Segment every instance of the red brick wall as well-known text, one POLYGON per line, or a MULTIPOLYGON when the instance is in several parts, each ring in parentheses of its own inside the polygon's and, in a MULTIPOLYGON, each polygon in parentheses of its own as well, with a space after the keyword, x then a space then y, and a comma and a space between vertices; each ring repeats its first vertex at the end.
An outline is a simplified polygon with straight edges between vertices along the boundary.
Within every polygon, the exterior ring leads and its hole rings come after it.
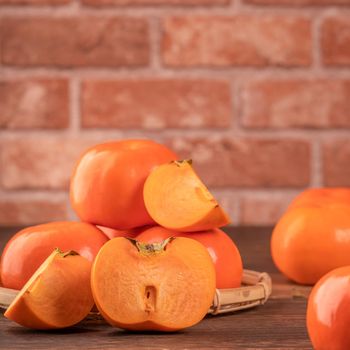
POLYGON ((0 225, 30 224, 44 221, 74 218, 67 196, 69 177, 73 162, 87 146, 105 140, 135 137, 149 137, 170 145, 183 157, 192 157, 199 172, 231 214, 235 224, 273 224, 294 195, 307 186, 350 186, 350 0, 52 0, 0 0, 0 225))

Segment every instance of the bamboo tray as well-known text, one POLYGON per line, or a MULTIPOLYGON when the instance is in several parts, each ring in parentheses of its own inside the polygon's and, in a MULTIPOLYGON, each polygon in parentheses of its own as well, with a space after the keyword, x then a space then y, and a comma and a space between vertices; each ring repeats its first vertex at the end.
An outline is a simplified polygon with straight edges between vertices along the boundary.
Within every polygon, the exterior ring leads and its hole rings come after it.
MULTIPOLYGON (((243 274, 242 287, 230 289, 216 289, 216 291, 212 305, 208 311, 208 314, 214 315, 237 311, 254 307, 265 303, 271 294, 272 288, 271 278, 268 274, 249 270, 244 270, 243 274)), ((17 290, 0 287, 0 309, 6 309, 11 304, 18 292, 17 290)))

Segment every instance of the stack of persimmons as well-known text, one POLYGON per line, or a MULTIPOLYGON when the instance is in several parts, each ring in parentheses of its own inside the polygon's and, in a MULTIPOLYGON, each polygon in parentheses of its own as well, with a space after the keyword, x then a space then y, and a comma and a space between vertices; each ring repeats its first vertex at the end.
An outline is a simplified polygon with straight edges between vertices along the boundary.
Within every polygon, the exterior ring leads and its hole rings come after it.
POLYGON ((149 140, 126 140, 96 145, 83 154, 77 164, 71 177, 70 196, 72 207, 82 222, 55 222, 27 228, 17 233, 6 245, 1 260, 1 282, 4 287, 21 290, 4 315, 27 328, 47 329, 68 327, 77 323, 87 316, 95 304, 102 315, 111 325, 132 330, 153 330, 172 331, 191 326, 199 322, 206 314, 213 301, 216 288, 232 288, 240 286, 243 268, 239 251, 231 239, 219 228, 229 223, 229 218, 196 174, 189 160, 179 161, 174 153, 166 147, 149 140))
MULTIPOLYGON (((72 175, 70 193, 71 205, 82 222, 55 222, 28 228, 19 232, 8 242, 1 259, 0 277, 3 286, 21 290, 4 315, 24 326, 39 329, 62 328, 75 324, 85 317, 95 304, 102 315, 111 325, 132 330, 152 330, 173 331, 196 324, 204 317, 212 302, 216 288, 234 288, 240 286, 242 277, 242 262, 238 249, 230 238, 219 228, 229 223, 229 218, 196 174, 189 160, 178 160, 176 154, 164 146, 148 140, 128 140, 102 144, 91 148, 79 160, 72 175)), ((309 299, 307 314, 307 326, 312 343, 316 349, 350 350, 350 201, 350 189, 309 189, 295 199, 275 227, 271 241, 272 258, 282 273, 296 283, 312 285, 316 283, 309 299)))

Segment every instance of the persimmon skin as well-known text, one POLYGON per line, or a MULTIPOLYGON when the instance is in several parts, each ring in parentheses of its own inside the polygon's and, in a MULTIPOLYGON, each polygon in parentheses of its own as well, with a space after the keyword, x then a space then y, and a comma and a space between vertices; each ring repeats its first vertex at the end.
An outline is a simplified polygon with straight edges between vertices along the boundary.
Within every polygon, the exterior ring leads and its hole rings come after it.
POLYGON ((34 274, 19 293, 6 311, 4 316, 25 327, 34 329, 43 330, 65 328, 73 325, 79 322, 87 316, 94 304, 90 284, 91 262, 73 252, 63 253, 57 251, 57 248, 44 262, 34 274))
POLYGON ((106 243, 97 256, 93 264, 91 275, 91 287, 96 305, 103 317, 113 326, 125 329, 137 331, 143 330, 174 331, 192 326, 200 321, 206 314, 213 300, 215 293, 215 270, 210 255, 202 245, 194 240, 180 237, 164 242, 157 247, 153 245, 139 243, 119 236, 106 243))
POLYGON ((320 279, 314 287, 309 297, 307 311, 307 328, 312 343, 315 350, 346 350, 350 349, 350 335, 349 331, 350 319, 350 266, 346 266, 333 270, 320 279))
POLYGON ((318 207, 326 205, 332 205, 332 203, 337 203, 350 206, 350 188, 312 188, 304 191, 297 196, 288 207, 288 210, 293 209, 299 207, 318 207))
POLYGON ((134 238, 143 231, 153 226, 147 226, 137 227, 132 229, 126 230, 119 230, 111 228, 101 226, 97 226, 97 228, 101 230, 107 237, 109 239, 118 238, 116 237, 134 238))
POLYGON ((153 168, 161 164, 177 159, 177 155, 164 146, 149 140, 125 140, 99 144, 89 149, 82 155, 75 168, 71 177, 70 196, 72 206, 78 216, 82 221, 119 230, 125 230, 154 223, 146 210, 143 199, 143 185, 147 177, 153 168))
POLYGON ((4 287, 15 289, 21 289, 24 285, 55 248, 58 247, 63 251, 74 250, 92 262, 99 250, 108 240, 104 234, 94 226, 88 223, 74 222, 53 222, 26 228, 20 231, 13 236, 6 245, 1 258, 0 271, 1 280, 4 287))
POLYGON ((243 270, 242 260, 238 248, 226 233, 218 228, 206 231, 186 233, 173 231, 160 226, 156 226, 146 230, 138 235, 136 239, 141 242, 150 243, 160 242, 170 237, 184 237, 194 239, 204 245, 207 249, 214 263, 216 274, 216 288, 221 289, 232 288, 236 288, 241 285, 243 270))
POLYGON ((290 279, 300 284, 312 285, 328 272, 338 267, 350 264, 350 207, 342 203, 334 202, 329 202, 327 199, 327 203, 318 200, 317 204, 292 208, 285 213, 274 228, 271 240, 271 249, 272 257, 278 269, 290 279))

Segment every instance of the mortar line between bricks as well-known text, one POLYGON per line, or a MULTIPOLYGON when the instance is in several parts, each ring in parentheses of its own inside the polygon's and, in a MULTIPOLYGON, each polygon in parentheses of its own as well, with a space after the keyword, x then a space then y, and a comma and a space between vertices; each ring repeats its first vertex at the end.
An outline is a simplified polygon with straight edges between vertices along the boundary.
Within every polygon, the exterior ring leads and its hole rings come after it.
POLYGON ((260 186, 260 187, 241 188, 229 187, 221 188, 213 186, 209 186, 211 191, 219 196, 230 195, 236 195, 237 197, 242 196, 242 197, 263 198, 267 195, 274 199, 277 199, 286 195, 289 196, 293 196, 299 193, 302 189, 302 187, 295 188, 293 187, 274 187, 268 188, 260 186))
POLYGON ((67 194, 66 203, 66 207, 67 217, 69 221, 73 221, 77 220, 77 217, 70 203, 69 192, 67 194))
POLYGON ((256 81, 266 79, 277 81, 281 79, 295 80, 300 79, 306 80, 325 79, 334 79, 343 80, 350 79, 350 69, 345 67, 332 69, 323 69, 316 73, 309 68, 305 68, 285 69, 272 67, 260 69, 254 69, 246 67, 240 67, 216 70, 212 69, 202 70, 204 69, 192 69, 170 70, 166 68, 158 69, 157 71, 150 69, 134 69, 136 70, 116 69, 76 69, 72 70, 52 68, 32 68, 26 69, 7 67, 2 66, 2 74, 1 79, 12 80, 30 78, 68 78, 72 77, 81 78, 82 80, 89 79, 99 80, 134 79, 174 79, 191 80, 195 79, 226 80, 237 78, 241 78, 250 81, 256 81))
POLYGON ((52 7, 46 6, 23 6, 1 6, 1 15, 5 17, 42 16, 48 16, 53 18, 72 17, 79 15, 79 17, 90 16, 96 17, 100 16, 104 17, 125 16, 135 17, 158 16, 164 16, 166 17, 176 15, 192 16, 197 15, 209 15, 207 16, 217 15, 229 17, 237 14, 240 15, 280 15, 302 17, 309 17, 318 13, 323 13, 327 12, 331 13, 346 14, 350 13, 350 9, 347 5, 341 6, 304 6, 300 7, 286 6, 269 6, 249 5, 245 4, 239 7, 239 14, 236 7, 226 6, 175 6, 119 6, 106 6, 99 8, 83 6, 78 7, 74 2, 65 6, 52 7))
POLYGON ((160 29, 161 31, 159 20, 157 17, 153 16, 149 19, 149 26, 150 48, 149 52, 150 58, 150 67, 153 71, 153 73, 159 73, 160 70, 162 65, 161 60, 161 36, 160 29))
MULTIPOLYGON (((237 227, 240 223, 240 216, 241 212, 240 203, 238 196, 236 196, 233 198, 233 206, 232 203, 232 199, 230 199, 230 203, 232 207, 231 210, 231 215, 229 211, 228 213, 231 220, 231 225, 237 225, 237 227)), ((231 197, 231 194, 230 195, 231 197)), ((220 204, 220 201, 219 202, 220 204)))
POLYGON ((67 4, 53 5, 52 6, 48 5, 0 5, 0 16, 3 16, 7 18, 8 15, 12 16, 12 15, 20 17, 28 16, 37 16, 48 15, 53 18, 61 15, 62 14, 71 15, 78 14, 80 9, 80 4, 75 1, 71 1, 67 4))
POLYGON ((43 199, 50 198, 54 200, 56 199, 59 200, 65 199, 67 196, 67 190, 51 189, 38 189, 33 188, 29 189, 15 189, 7 190, 5 189, 1 191, 1 199, 9 199, 7 200, 22 198, 39 199, 43 199))
POLYGON ((73 2, 74 2, 76 7, 77 7, 80 11, 83 6, 82 1, 80 0, 73 0, 73 2))
POLYGON ((81 113, 80 109, 81 97, 81 84, 80 79, 75 77, 71 77, 69 81, 69 126, 67 132, 71 135, 79 135, 80 128, 81 122, 81 113))
MULTIPOLYGON (((276 199, 283 196, 282 194, 291 196, 295 195, 301 191, 304 187, 271 187, 267 188, 262 186, 241 188, 233 187, 221 187, 209 186, 210 190, 215 194, 219 196, 228 195, 237 195, 250 196, 258 198, 262 198, 267 195, 271 196, 272 198, 276 199)), ((4 196, 0 197, 3 199, 15 199, 19 197, 24 198, 31 198, 36 199, 51 198, 60 200, 64 199, 69 195, 68 190, 58 189, 49 189, 29 188, 27 189, 15 189, 7 190, 3 191, 4 196)))
MULTIPOLYGON (((231 139, 235 137, 245 139, 274 140, 300 140, 309 142, 316 138, 322 141, 331 138, 349 138, 350 133, 350 129, 326 129, 322 130, 298 129, 272 129, 250 130, 246 128, 239 131, 222 128, 205 127, 207 128, 196 129, 170 128, 156 130, 136 129, 104 129, 100 128, 88 129, 81 129, 79 135, 81 139, 86 140, 117 139, 129 137, 154 138, 158 140, 163 140, 170 137, 201 138, 206 138, 210 137, 214 139, 230 138, 231 139)), ((27 139, 47 137, 61 139, 68 139, 72 136, 69 129, 61 130, 54 130, 44 129, 38 130, 21 129, 19 130, 4 130, 0 131, 1 138, 5 141, 20 138, 27 139)))
MULTIPOLYGON (((232 209, 233 211, 233 215, 231 215, 232 223, 236 225, 239 225, 241 222, 241 211, 242 213, 241 203, 242 195, 238 193, 234 193, 231 192, 226 194, 231 196, 234 197, 234 204, 232 209)), ((225 196, 226 195, 224 194, 221 195, 225 196)))
POLYGON ((315 74, 320 74, 318 73, 322 72, 323 68, 321 64, 321 51, 320 34, 320 30, 321 20, 320 16, 316 16, 312 21, 311 27, 312 47, 312 61, 313 63, 311 69, 315 74))
POLYGON ((322 162, 321 149, 321 145, 320 141, 317 139, 312 141, 312 149, 311 170, 311 184, 315 187, 322 187, 323 185, 323 171, 322 162))
MULTIPOLYGON (((3 171, 4 167, 3 150, 3 141, 1 137, 0 136, 0 170, 1 168, 0 175, 0 199, 3 198, 3 171)), ((1 132, 0 135, 1 136, 1 132)))
POLYGON ((230 84, 231 109, 231 125, 230 129, 233 133, 238 132, 238 134, 241 130, 240 123, 240 119, 241 101, 239 93, 240 93, 240 83, 239 79, 233 79, 230 84))
POLYGON ((304 4, 300 5, 286 4, 260 4, 262 5, 248 3, 244 0, 240 2, 240 13, 274 13, 278 14, 289 13, 293 15, 296 14, 314 14, 321 13, 339 11, 344 12, 350 11, 349 5, 347 4, 342 5, 340 4, 333 5, 333 4, 320 5, 304 4))
POLYGON ((237 14, 240 14, 242 10, 243 5, 241 0, 231 0, 231 6, 237 14))

